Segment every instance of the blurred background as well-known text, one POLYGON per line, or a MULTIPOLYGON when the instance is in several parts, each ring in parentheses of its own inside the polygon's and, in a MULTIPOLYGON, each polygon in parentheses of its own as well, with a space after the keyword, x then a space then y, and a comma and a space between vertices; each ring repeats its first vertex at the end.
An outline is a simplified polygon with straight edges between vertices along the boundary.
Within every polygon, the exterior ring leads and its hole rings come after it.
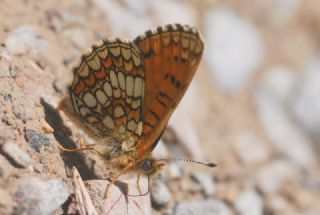
MULTIPOLYGON (((320 139, 320 2, 316 0, 230 0, 226 1, 194 0, 183 1, 173 0, 152 1, 144 0, 78 0, 62 1, 2 0, 0 6, 0 40, 2 45, 0 55, 12 68, 9 74, 23 90, 24 95, 28 95, 29 101, 38 100, 41 96, 55 106, 61 98, 60 93, 71 76, 71 68, 77 64, 82 53, 96 41, 113 36, 132 39, 149 29, 163 24, 178 23, 196 26, 204 38, 205 50, 201 64, 189 89, 170 121, 169 126, 155 151, 156 156, 175 156, 216 163, 218 167, 211 169, 200 165, 181 163, 170 165, 165 172, 162 180, 152 196, 154 214, 296 214, 316 215, 320 213, 320 170, 319 163, 320 139)), ((26 126, 36 126, 34 122, 26 126)))

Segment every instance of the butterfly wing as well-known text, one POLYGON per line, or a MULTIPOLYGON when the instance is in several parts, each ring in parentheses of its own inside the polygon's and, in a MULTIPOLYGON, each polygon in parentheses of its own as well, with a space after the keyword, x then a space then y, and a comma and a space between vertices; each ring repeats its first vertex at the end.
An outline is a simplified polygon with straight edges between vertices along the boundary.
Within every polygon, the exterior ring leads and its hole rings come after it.
MULTIPOLYGON (((63 100, 62 104, 60 104, 68 115, 73 114, 74 118, 80 118, 81 124, 85 125, 90 136, 111 137, 115 139, 120 143, 131 138, 138 139, 142 132, 142 108, 144 100, 144 76, 143 57, 136 45, 130 42, 118 39, 108 40, 94 46, 90 52, 82 57, 80 65, 74 69, 74 78, 70 88, 70 97, 63 100), (66 104, 69 100, 69 105, 66 104)), ((132 141, 133 144, 138 141, 132 141)))
POLYGON ((200 62, 203 51, 203 42, 199 33, 196 28, 190 27, 186 25, 175 24, 171 25, 167 25, 148 31, 134 40, 144 57, 145 75, 146 84, 145 87, 145 93, 146 97, 143 108, 143 123, 142 136, 137 147, 138 155, 143 157, 150 153, 157 143, 170 117, 177 106, 188 87, 200 62))

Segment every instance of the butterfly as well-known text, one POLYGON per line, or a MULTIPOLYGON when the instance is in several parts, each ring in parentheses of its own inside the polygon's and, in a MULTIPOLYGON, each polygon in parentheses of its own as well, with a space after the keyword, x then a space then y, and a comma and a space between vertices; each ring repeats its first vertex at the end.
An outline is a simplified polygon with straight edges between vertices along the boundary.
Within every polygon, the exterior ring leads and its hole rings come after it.
POLYGON ((74 77, 72 83, 69 87, 69 93, 60 103, 59 107, 81 127, 87 134, 95 139, 98 143, 75 149, 63 149, 67 151, 95 150, 117 170, 106 190, 105 196, 109 187, 122 174, 131 171, 138 172, 138 180, 141 175, 152 175, 164 166, 163 161, 152 158, 151 153, 157 144, 170 118, 186 91, 199 65, 203 52, 204 44, 199 32, 195 27, 178 24, 169 24, 149 30, 132 41, 116 38, 105 40, 93 46, 90 51, 82 56, 80 65, 73 70, 74 77), (98 150, 97 145, 104 146, 103 150, 98 150))

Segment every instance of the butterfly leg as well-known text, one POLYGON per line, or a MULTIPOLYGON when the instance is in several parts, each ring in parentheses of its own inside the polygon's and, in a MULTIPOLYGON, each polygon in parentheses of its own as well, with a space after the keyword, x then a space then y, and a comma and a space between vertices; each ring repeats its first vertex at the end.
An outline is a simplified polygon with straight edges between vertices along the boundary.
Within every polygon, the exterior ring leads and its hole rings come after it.
POLYGON ((105 200, 108 196, 108 192, 112 184, 113 185, 115 183, 120 176, 132 168, 132 166, 130 163, 128 166, 123 169, 114 177, 112 177, 109 183, 106 188, 104 195, 105 200))
POLYGON ((141 189, 139 183, 141 175, 140 173, 137 178, 136 184, 137 182, 137 188, 139 192, 140 196, 142 192, 141 193, 141 189))
POLYGON ((143 196, 147 195, 150 191, 150 177, 148 174, 147 178, 148 176, 148 188, 147 192, 142 194, 142 193, 139 186, 138 185, 139 194, 141 194, 137 196, 143 196))
POLYGON ((103 156, 103 153, 102 153, 95 149, 94 145, 96 144, 89 144, 82 147, 73 149, 67 149, 59 145, 60 146, 58 146, 61 151, 68 152, 76 152, 88 150, 92 150, 94 151, 101 156, 103 156))

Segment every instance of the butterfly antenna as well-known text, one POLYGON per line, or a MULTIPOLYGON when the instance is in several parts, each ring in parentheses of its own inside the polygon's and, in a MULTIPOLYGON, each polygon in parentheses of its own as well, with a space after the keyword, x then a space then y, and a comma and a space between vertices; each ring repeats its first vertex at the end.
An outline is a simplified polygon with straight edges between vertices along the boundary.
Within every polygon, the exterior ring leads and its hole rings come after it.
POLYGON ((212 168, 217 166, 217 164, 213 163, 206 163, 190 159, 178 158, 170 157, 172 158, 160 159, 163 161, 182 161, 186 162, 195 163, 209 167, 211 167, 212 168))

